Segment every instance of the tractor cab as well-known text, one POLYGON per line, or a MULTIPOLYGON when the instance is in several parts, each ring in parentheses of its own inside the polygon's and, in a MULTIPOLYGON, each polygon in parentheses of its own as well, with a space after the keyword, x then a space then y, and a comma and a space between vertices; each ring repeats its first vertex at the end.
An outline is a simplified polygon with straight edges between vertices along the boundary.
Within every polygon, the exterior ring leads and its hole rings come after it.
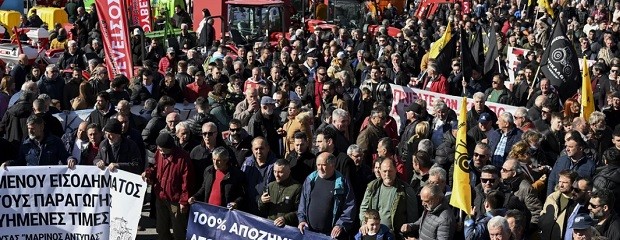
POLYGON ((364 9, 359 5, 361 5, 358 0, 337 0, 329 2, 329 20, 333 21, 334 24, 347 29, 358 29, 362 27, 365 22, 364 9))
POLYGON ((280 39, 272 39, 272 36, 279 36, 288 31, 287 26, 287 15, 282 1, 270 1, 262 0, 260 1, 247 2, 245 1, 228 1, 227 25, 230 38, 237 46, 248 45, 257 42, 276 42, 280 39))

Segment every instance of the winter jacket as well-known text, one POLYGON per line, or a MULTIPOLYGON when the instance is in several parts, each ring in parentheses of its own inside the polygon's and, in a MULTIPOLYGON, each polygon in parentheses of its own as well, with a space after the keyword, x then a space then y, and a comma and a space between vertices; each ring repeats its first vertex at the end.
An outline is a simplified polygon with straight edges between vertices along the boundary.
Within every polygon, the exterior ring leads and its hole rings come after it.
MULTIPOLYGON (((503 104, 512 105, 513 103, 513 98, 512 94, 509 90, 504 88, 505 89, 502 89, 496 102, 496 103, 503 104)), ((484 92, 486 97, 488 97, 487 101, 491 102, 490 100, 490 96, 494 89, 490 88, 484 92)))
POLYGON ((522 175, 520 175, 508 180, 504 180, 504 184, 513 192, 516 197, 524 203, 527 208, 531 213, 531 218, 530 223, 535 225, 538 224, 541 210, 542 210, 542 203, 538 198, 538 194, 533 188, 531 182, 525 179, 522 175))
POLYGON ((158 85, 154 83, 151 84, 153 90, 149 91, 144 84, 141 83, 136 85, 132 88, 131 101, 134 105, 139 105, 143 102, 150 98, 157 99, 161 98, 160 97, 160 90, 158 85))
POLYGON ((189 156, 186 152, 176 146, 168 156, 164 156, 160 151, 156 151, 154 157, 154 166, 147 169, 146 174, 153 185, 153 191, 159 200, 160 199, 186 206, 188 205, 189 193, 194 183, 193 172, 188 170, 193 168, 190 160, 189 162, 189 156))
POLYGON ((601 235, 607 237, 607 239, 620 239, 620 218, 617 213, 618 212, 612 212, 608 219, 601 225, 598 225, 594 227, 596 228, 601 235))
POLYGON ((280 126, 280 121, 275 112, 271 115, 269 119, 265 118, 263 114, 259 110, 251 117, 249 121, 246 129, 249 135, 255 137, 264 137, 269 145, 272 152, 279 156, 282 150, 280 142, 281 142, 281 135, 276 131, 280 126))
POLYGON ((108 120, 118 112, 112 107, 111 107, 108 112, 104 114, 100 111, 96 109, 91 112, 87 118, 87 120, 89 123, 96 123, 103 129, 105 126, 108 120))
MULTIPOLYGON (((220 192, 222 207, 226 206, 228 203, 235 202, 239 206, 243 206, 242 204, 244 200, 245 192, 245 183, 246 185, 244 174, 237 168, 229 166, 225 175, 220 184, 220 192)), ((212 166, 205 168, 202 185, 196 194, 192 196, 199 201, 208 202, 215 178, 215 168, 212 166)))
POLYGON ((370 123, 367 128, 360 132, 357 138, 356 142, 360 149, 364 154, 364 163, 371 164, 372 162, 372 155, 377 153, 377 148, 379 140, 387 136, 385 130, 374 125, 374 124, 370 123))
POLYGON ((612 190, 615 197, 615 209, 620 209, 620 166, 614 165, 607 165, 597 169, 598 173, 594 176, 593 181, 593 185, 594 189, 605 189, 612 190))
POLYGON ((238 103, 235 108, 235 112, 233 114, 233 118, 238 119, 241 121, 242 125, 247 126, 250 119, 255 113, 257 111, 250 111, 249 105, 248 101, 244 99, 244 100, 238 103))
MULTIPOLYGON (((507 132, 507 139, 503 155, 502 161, 497 163, 493 162, 492 165, 498 165, 495 167, 501 167, 511 149, 514 144, 521 140, 521 136, 523 132, 515 127, 507 132)), ((491 155, 495 153, 496 149, 503 134, 502 129, 498 129, 488 133, 488 144, 491 150, 491 155)), ((491 156, 492 160, 493 156, 491 156)))
POLYGON ((119 148, 117 153, 114 153, 113 147, 107 139, 102 141, 99 147, 99 151, 95 159, 94 164, 96 165, 99 160, 102 160, 107 165, 111 163, 117 164, 121 170, 123 170, 137 174, 141 174, 143 170, 144 162, 142 159, 140 152, 135 142, 129 139, 125 138, 121 138, 119 148))
POLYGON ((10 165, 21 166, 33 166, 56 165, 62 164, 63 165, 67 165, 67 160, 70 156, 63 144, 62 140, 58 137, 52 135, 46 134, 40 143, 33 139, 27 138, 23 141, 19 149, 19 153, 16 160, 10 165))
POLYGON ((506 209, 501 208, 500 209, 492 210, 489 212, 484 213, 484 215, 480 216, 475 222, 471 219, 467 219, 464 223, 464 234, 466 240, 489 240, 490 238, 487 224, 490 219, 495 216, 505 216, 506 209))
POLYGON ((217 119, 216 124, 220 132, 228 130, 230 121, 232 120, 232 114, 229 113, 227 106, 228 102, 224 99, 211 93, 208 94, 208 99, 210 107, 210 113, 217 119))
POLYGON ((71 69, 71 64, 73 64, 81 69, 86 69, 87 65, 84 53, 81 49, 77 49, 77 52, 74 54, 70 54, 69 50, 65 50, 63 54, 58 60, 57 64, 59 69, 63 70, 66 69, 71 69))
POLYGON ((41 94, 48 94, 52 100, 53 99, 62 100, 63 98, 63 94, 65 82, 60 76, 58 76, 54 79, 50 80, 46 76, 42 76, 40 80, 37 83, 40 93, 41 94))
POLYGON ((267 184, 275 180, 275 176, 273 174, 273 166, 276 160, 275 156, 271 152, 267 158, 266 162, 262 166, 258 166, 258 163, 253 155, 246 158, 246 160, 241 167, 241 171, 245 173, 246 185, 246 195, 248 200, 247 204, 249 208, 248 211, 254 214, 258 214, 258 208, 257 204, 262 194, 267 188, 267 184), (261 172, 260 168, 266 168, 264 171, 264 176, 261 172))
POLYGON ((155 153, 156 147, 155 139, 159 136, 160 130, 166 127, 165 117, 160 116, 156 110, 152 114, 152 118, 148 122, 146 126, 142 131, 141 135, 145 145, 148 150, 155 153))
POLYGON ((547 188, 547 196, 554 192, 559 179, 559 175, 560 171, 565 170, 572 170, 578 173, 580 177, 591 179, 594 176, 596 168, 596 164, 589 155, 583 154, 582 158, 575 164, 569 157, 565 155, 558 158, 554 165, 550 174, 549 173, 547 188))
MULTIPOLYGON (((503 203, 503 208, 510 210, 514 209, 519 210, 523 212, 525 216, 527 221, 529 222, 532 213, 528 209, 524 202, 522 201, 509 190, 502 185, 501 184, 497 190, 503 193, 505 198, 504 205, 503 203)), ((474 187, 475 197, 472 202, 476 209, 476 216, 482 216, 485 212, 484 202, 486 201, 486 194, 485 194, 481 184, 479 184, 474 187)))
MULTIPOLYGON (((390 217, 389 222, 391 222, 392 228, 391 230, 396 234, 400 233, 400 226, 407 223, 413 222, 419 218, 419 213, 417 208, 418 204, 418 200, 414 191, 408 184, 396 178, 394 186, 396 189, 396 195, 394 198, 392 203, 389 203, 390 207, 390 217)), ((379 191, 384 182, 380 179, 376 179, 368 184, 360 208, 360 221, 364 224, 364 217, 366 210, 371 209, 379 210, 380 193, 379 191)))
POLYGON ((490 120, 495 127, 497 121, 497 117, 496 113, 492 111, 489 107, 485 105, 484 108, 481 113, 477 112, 473 106, 467 113, 467 130, 472 129, 476 126, 478 125, 478 121, 480 117, 480 114, 484 113, 488 113, 490 116, 490 120))
POLYGON ((419 229, 419 240, 449 240, 453 239, 456 226, 452 207, 451 207, 446 199, 433 209, 429 211, 425 210, 422 214, 420 218, 414 223, 410 223, 410 225, 417 226, 420 228, 412 227, 415 229, 419 229))
MULTIPOLYGON (((562 239, 567 228, 567 221, 577 204, 574 200, 570 199, 567 205, 564 209, 559 209, 560 194, 563 194, 558 191, 552 193, 547 197, 543 207, 539 221, 539 225, 541 232, 540 239, 562 239)), ((588 212, 588 209, 584 207, 579 208, 579 212, 588 212)))
POLYGON ((261 216, 266 216, 269 220, 274 220, 280 217, 284 217, 284 224, 291 226, 297 226, 297 221, 296 212, 299 205, 299 201, 302 189, 300 184, 289 176, 289 178, 279 183, 275 181, 272 182, 267 185, 267 193, 271 198, 269 203, 263 203, 259 198, 258 203, 258 208, 261 213, 261 216))
MULTIPOLYGON (((333 219, 326 219, 326 221, 330 221, 330 226, 340 226, 347 232, 351 232, 355 214, 355 197, 348 179, 346 179, 343 175, 336 171, 334 174, 336 179, 335 182, 332 213, 333 211, 333 219)), ((309 209, 310 203, 310 197, 316 180, 319 176, 317 171, 313 171, 305 180, 302 189, 302 193, 297 213, 297 218, 299 222, 307 222, 307 213, 313 209, 309 209)), ((313 201, 320 201, 319 198, 313 201)))
POLYGON ((24 137, 28 135, 26 120, 32 113, 32 103, 26 100, 19 100, 16 104, 12 106, 7 110, 0 123, 0 135, 7 135, 4 137, 16 147, 20 145, 24 137))

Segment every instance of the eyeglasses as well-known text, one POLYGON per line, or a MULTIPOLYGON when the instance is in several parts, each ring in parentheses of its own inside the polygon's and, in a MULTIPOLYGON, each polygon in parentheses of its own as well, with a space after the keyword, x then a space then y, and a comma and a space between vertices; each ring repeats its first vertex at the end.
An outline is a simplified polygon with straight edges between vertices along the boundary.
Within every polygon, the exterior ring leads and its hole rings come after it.
POLYGON ((202 135, 205 136, 211 136, 215 134, 217 132, 202 132, 202 135))
POLYGON ((503 168, 500 170, 503 172, 510 172, 514 170, 503 168))
POLYGON ((601 206, 602 205, 596 205, 592 203, 589 203, 590 207, 594 209, 595 209, 601 206))
POLYGON ((331 90, 329 89, 322 89, 323 92, 327 92, 331 90))
POLYGON ((619 70, 615 69, 611 69, 610 72, 617 72, 619 70))
POLYGON ((318 75, 325 76, 327 74, 325 73, 317 73, 318 75))
POLYGON ((499 82, 498 81, 494 81, 491 83, 495 84, 499 84, 499 82))
POLYGON ((493 184, 495 181, 495 179, 481 179, 481 183, 486 183, 493 184))
POLYGON ((577 187, 573 187, 572 190, 572 191, 576 193, 580 193, 583 191, 577 187))
POLYGON ((487 155, 476 153, 475 152, 473 156, 476 157, 485 158, 486 156, 487 155))
POLYGON ((229 131, 232 132, 236 132, 240 130, 240 128, 229 128, 229 131))

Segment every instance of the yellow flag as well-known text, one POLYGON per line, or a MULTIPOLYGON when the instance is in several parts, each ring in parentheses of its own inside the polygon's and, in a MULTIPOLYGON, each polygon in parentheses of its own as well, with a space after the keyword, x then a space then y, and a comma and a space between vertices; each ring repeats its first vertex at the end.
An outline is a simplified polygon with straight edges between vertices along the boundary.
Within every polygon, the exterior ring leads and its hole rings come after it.
POLYGON ((432 59, 436 59, 439 54, 444 47, 450 40, 452 36, 452 27, 451 20, 443 33, 442 37, 433 43, 429 52, 429 58, 432 59))
POLYGON ((591 114, 595 110, 594 103, 593 93, 591 84, 591 80, 589 70, 587 59, 584 56, 583 63, 582 81, 581 96, 581 110, 580 117, 584 117, 587 122, 591 114))
POLYGON ((555 18, 554 14, 554 10, 552 9, 550 5, 549 0, 538 0, 538 6, 544 8, 547 13, 548 14, 553 18, 555 18))
POLYGON ((467 125, 467 98, 463 97, 461 104, 458 122, 458 128, 456 136, 456 147, 453 177, 453 186, 450 204, 451 205, 462 210, 469 215, 472 209, 471 187, 470 185, 468 156, 466 139, 467 125))

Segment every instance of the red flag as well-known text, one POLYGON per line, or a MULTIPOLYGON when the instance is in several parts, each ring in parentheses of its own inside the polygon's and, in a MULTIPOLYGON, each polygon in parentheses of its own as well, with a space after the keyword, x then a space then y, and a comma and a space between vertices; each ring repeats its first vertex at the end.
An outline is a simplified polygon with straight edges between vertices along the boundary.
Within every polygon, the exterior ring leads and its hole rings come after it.
POLYGON ((106 57, 106 63, 109 76, 111 79, 117 74, 123 74, 129 78, 133 78, 133 68, 131 52, 131 48, 128 29, 129 26, 126 12, 126 2, 123 0, 97 0, 95 2, 99 19, 99 24, 102 35, 103 44, 106 57))
POLYGON ((132 20, 133 26, 140 26, 144 30, 144 34, 152 31, 151 16, 151 9, 150 0, 132 0, 131 6, 132 12, 132 20))

